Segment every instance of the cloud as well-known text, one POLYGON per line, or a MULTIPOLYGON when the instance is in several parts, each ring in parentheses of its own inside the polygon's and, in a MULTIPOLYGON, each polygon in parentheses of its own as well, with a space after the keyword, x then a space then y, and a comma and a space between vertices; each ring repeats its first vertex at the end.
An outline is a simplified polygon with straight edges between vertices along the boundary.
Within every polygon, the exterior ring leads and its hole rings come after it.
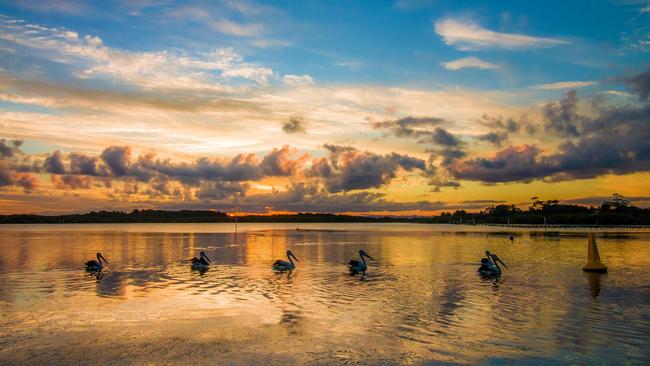
POLYGON ((99 161, 98 157, 84 155, 79 153, 72 153, 69 155, 70 165, 70 171, 75 174, 84 175, 96 176, 101 175, 107 175, 107 172, 100 172, 99 161))
POLYGON ((59 189, 70 189, 74 190, 79 189, 87 189, 91 188, 93 184, 93 180, 90 176, 72 175, 52 175, 51 179, 54 186, 59 189))
POLYGON ((489 131, 491 132, 485 133, 487 134, 479 135, 477 138, 482 141, 486 141, 492 144, 497 147, 501 147, 504 143, 508 141, 508 133, 503 131, 499 132, 489 131))
POLYGON ((650 94, 650 66, 647 70, 632 77, 624 80, 628 85, 629 89, 638 96, 640 101, 647 101, 650 94))
POLYGON ((21 153, 20 147, 22 146, 23 142, 22 140, 14 140, 10 142, 5 139, 0 139, 0 159, 9 158, 13 157, 17 154, 21 153))
POLYGON ((217 181, 215 182, 212 181, 208 182, 203 182, 199 187, 196 194, 197 198, 203 200, 222 200, 227 198, 240 197, 244 196, 250 187, 251 184, 239 182, 223 182, 217 181))
POLYGON ((286 85, 294 87, 311 85, 314 84, 314 79, 310 76, 305 74, 303 75, 294 75, 288 74, 283 76, 283 83, 286 85))
POLYGON ((566 81, 564 82, 547 83, 545 84, 535 85, 531 87, 532 89, 545 90, 550 90, 571 89, 580 88, 594 85, 597 83, 594 81, 566 81))
POLYGON ((135 52, 108 47, 99 37, 88 35, 82 36, 73 31, 60 28, 51 28, 6 18, 0 18, 0 39, 35 50, 31 56, 65 64, 72 68, 77 77, 84 79, 107 77, 143 89, 176 90, 209 90, 217 92, 232 91, 234 88, 223 84, 229 79, 238 78, 253 81, 264 86, 274 74, 272 69, 243 61, 243 57, 230 48, 218 48, 212 51, 192 54, 182 51, 135 52))
POLYGON ((283 124, 282 129, 285 132, 289 134, 300 133, 305 133, 306 131, 304 118, 299 116, 291 116, 288 121, 283 124))
POLYGON ((126 146, 121 147, 119 146, 112 146, 105 149, 104 150, 101 155, 101 158, 115 176, 126 176, 129 172, 129 168, 131 156, 131 151, 130 147, 126 146))
POLYGON ((47 172, 55 174, 65 174, 65 167, 63 161, 61 151, 55 151, 49 156, 45 160, 43 166, 47 172))
POLYGON ((434 144, 448 146, 457 146, 461 144, 461 140, 457 137, 445 129, 438 126, 449 122, 443 119, 434 117, 407 117, 396 120, 392 120, 373 123, 373 128, 378 129, 387 129, 397 137, 412 137, 418 139, 417 143, 426 144, 434 144))
POLYGON ((625 106, 625 107, 602 110, 598 116, 591 119, 584 119, 581 123, 581 135, 576 141, 566 140, 552 154, 543 154, 542 150, 534 145, 525 145, 513 146, 497 151, 492 157, 479 157, 455 162, 449 167, 454 178, 492 183, 511 182, 517 181, 528 182, 535 179, 545 179, 552 181, 592 178, 607 174, 624 174, 650 170, 650 135, 650 131, 647 127, 647 122, 650 118, 650 106, 636 107, 625 106))
POLYGON ((495 32, 481 27, 471 21, 454 19, 449 18, 435 22, 434 27, 435 31, 441 36, 447 45, 454 46, 458 49, 466 51, 473 50, 496 48, 512 50, 549 47, 565 44, 569 43, 564 40, 550 38, 529 36, 527 35, 495 32))
POLYGON ((526 145, 519 146, 512 146, 496 152, 494 156, 489 158, 477 158, 455 163, 451 168, 452 175, 458 179, 478 181, 489 183, 517 181, 529 181, 549 173, 541 170, 537 159, 539 154, 539 150, 536 146, 526 145))
POLYGON ((288 145, 285 145, 279 149, 275 148, 263 158, 259 166, 263 174, 267 176, 291 176, 297 173, 302 167, 308 158, 306 154, 295 160, 289 157, 297 153, 297 149, 289 147, 288 145))
POLYGON ((578 114, 578 98, 575 90, 571 90, 566 93, 565 97, 558 102, 547 103, 542 110, 545 122, 545 128, 547 132, 551 132, 561 136, 579 136, 578 128, 581 123, 585 121, 586 117, 578 114))
POLYGON ((366 151, 361 151, 349 146, 344 146, 327 144, 323 147, 329 151, 329 156, 314 160, 309 172, 311 176, 321 178, 329 192, 336 192, 380 187, 387 184, 396 177, 399 170, 411 171, 415 169, 424 170, 426 162, 421 159, 395 153, 381 155, 366 151))
POLYGON ((39 181, 37 177, 29 173, 15 171, 14 167, 8 161, 0 160, 0 187, 9 187, 14 186, 23 188, 24 192, 30 193, 36 189, 39 185, 39 181))
POLYGON ((500 66, 480 59, 476 57, 467 57, 443 63, 444 67, 449 70, 459 70, 465 68, 492 69, 500 68, 498 67, 500 66))
POLYGON ((182 6, 173 9, 166 14, 173 18, 196 23, 200 23, 215 31, 232 36, 241 37, 251 37, 260 34, 264 29, 263 25, 255 23, 240 23, 227 18, 223 16, 223 11, 213 12, 208 8, 193 6, 182 6))
POLYGON ((418 210, 427 211, 435 211, 448 207, 444 202, 419 201, 411 202, 398 202, 385 199, 382 193, 361 192, 345 193, 332 193, 313 184, 303 183, 291 184, 286 191, 275 191, 270 194, 257 194, 248 196, 231 204, 232 209, 249 212, 286 211, 292 212, 331 213, 356 212, 381 212, 414 211, 418 210))

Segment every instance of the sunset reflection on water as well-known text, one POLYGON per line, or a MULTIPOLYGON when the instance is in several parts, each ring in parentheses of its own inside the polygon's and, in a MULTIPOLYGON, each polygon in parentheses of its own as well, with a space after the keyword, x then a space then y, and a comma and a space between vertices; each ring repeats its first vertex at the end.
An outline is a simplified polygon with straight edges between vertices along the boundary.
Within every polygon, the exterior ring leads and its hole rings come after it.
POLYGON ((315 224, 297 230, 277 225, 242 225, 236 236, 228 226, 208 225, 173 226, 167 233, 164 225, 9 227, 0 232, 0 308, 1 364, 86 363, 97 354, 104 362, 131 364, 163 363, 236 364, 275 362, 281 364, 335 364, 363 360, 367 364, 440 362, 455 363, 649 363, 650 355, 644 344, 650 337, 650 236, 646 233, 597 236, 601 254, 611 272, 601 276, 581 272, 586 253, 585 233, 545 236, 519 231, 513 244, 506 233, 486 232, 463 226, 315 224), (476 275, 477 264, 487 248, 497 253, 510 267, 499 280, 485 280, 476 275), (365 277, 348 275, 345 264, 363 248, 374 258, 365 277), (288 248, 301 260, 293 273, 276 274, 269 269, 275 259, 285 259, 288 248), (110 262, 100 277, 84 272, 83 264, 99 250, 110 262), (204 273, 190 270, 189 259, 204 250, 215 263, 204 273))

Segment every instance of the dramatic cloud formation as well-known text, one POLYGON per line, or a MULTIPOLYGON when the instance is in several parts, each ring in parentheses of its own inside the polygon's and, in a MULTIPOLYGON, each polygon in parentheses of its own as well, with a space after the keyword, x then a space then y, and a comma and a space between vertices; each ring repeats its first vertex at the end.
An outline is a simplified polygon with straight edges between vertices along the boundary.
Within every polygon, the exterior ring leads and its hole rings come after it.
POLYGON ((490 183, 520 181, 547 178, 554 181, 597 177, 606 174, 623 174, 650 170, 650 130, 647 125, 650 120, 650 105, 614 107, 600 110, 598 115, 591 118, 577 114, 577 97, 575 91, 570 91, 560 102, 548 104, 543 108, 547 129, 558 134, 569 138, 560 144, 556 152, 547 154, 535 145, 525 145, 513 146, 497 151, 493 156, 485 158, 481 157, 456 162, 449 168, 456 179, 473 180, 490 183))
POLYGON ((446 69, 451 70, 459 70, 465 68, 492 69, 500 68, 495 64, 482 60, 476 57, 466 57, 456 60, 447 62, 443 64, 446 69))
POLYGON ((519 34, 501 33, 485 29, 470 21, 454 19, 449 18, 444 20, 436 21, 434 25, 435 30, 443 39, 446 44, 453 46, 460 50, 474 50, 490 48, 498 48, 515 50, 520 49, 548 47, 569 43, 566 41, 557 39, 531 36, 519 34))
POLYGON ((292 149, 287 145, 285 145, 280 149, 275 148, 264 157, 259 165, 262 173, 268 176, 292 176, 298 172, 309 157, 307 154, 303 155, 297 159, 291 159, 291 155, 298 153, 297 149, 292 149))
POLYGON ((310 170, 311 176, 322 178, 327 189, 331 192, 338 192, 358 189, 377 188, 388 183, 395 178, 399 169, 410 171, 416 169, 424 170, 426 164, 424 160, 395 153, 383 155, 361 151, 349 146, 327 145, 323 146, 329 151, 329 156, 315 159, 310 170))
POLYGON ((578 104, 577 92, 574 90, 570 90, 563 99, 558 102, 550 103, 546 104, 543 109, 543 112, 545 120, 545 127, 546 131, 562 136, 578 136, 578 126, 585 122, 586 118, 578 114, 578 104))

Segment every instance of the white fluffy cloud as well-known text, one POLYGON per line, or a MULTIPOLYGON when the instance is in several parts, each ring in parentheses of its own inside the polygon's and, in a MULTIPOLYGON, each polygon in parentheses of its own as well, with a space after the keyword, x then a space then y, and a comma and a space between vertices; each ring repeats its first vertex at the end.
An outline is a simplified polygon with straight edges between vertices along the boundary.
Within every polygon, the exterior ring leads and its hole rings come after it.
POLYGON ((555 46, 568 43, 567 41, 553 38, 538 37, 519 34, 495 32, 481 27, 470 21, 453 19, 449 18, 435 22, 434 27, 435 31, 441 36, 446 44, 455 47, 460 50, 473 50, 493 48, 509 49, 513 50, 520 49, 538 48, 555 46))
POLYGON ((283 82, 285 85, 294 86, 303 86, 310 85, 314 84, 314 79, 310 76, 305 74, 303 75, 296 75, 288 74, 283 77, 283 82))
POLYGON ((482 60, 476 57, 466 57, 444 63, 443 62, 444 67, 449 70, 457 70, 465 68, 493 69, 500 67, 498 65, 482 60))

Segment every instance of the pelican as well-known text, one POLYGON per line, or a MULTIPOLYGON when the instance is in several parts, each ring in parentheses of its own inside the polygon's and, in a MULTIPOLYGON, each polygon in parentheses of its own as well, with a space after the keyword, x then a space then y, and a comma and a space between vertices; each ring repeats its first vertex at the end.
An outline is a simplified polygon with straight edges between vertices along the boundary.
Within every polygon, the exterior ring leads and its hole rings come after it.
POLYGON ((104 267, 104 263, 102 262, 108 263, 108 262, 99 251, 96 254, 97 260, 91 260, 87 262, 86 262, 85 266, 87 271, 95 272, 96 271, 101 271, 104 267))
POLYGON ((514 242, 514 236, 512 235, 510 235, 509 240, 512 242, 514 242))
POLYGON ((211 263, 211 261, 205 253, 204 251, 201 251, 199 257, 199 258, 194 257, 191 259, 192 265, 191 264, 192 269, 205 270, 208 268, 211 263))
POLYGON ((365 257, 370 258, 368 259, 375 260, 363 250, 360 250, 359 253, 361 260, 361 261, 354 260, 350 260, 348 264, 349 264, 349 268, 350 270, 353 274, 360 273, 364 273, 367 269, 367 264, 364 258, 365 257))
POLYGON ((486 251, 486 258, 481 259, 481 265, 478 271, 481 275, 488 277, 497 276, 501 275, 502 271, 498 263, 500 263, 506 268, 508 268, 506 264, 495 254, 490 253, 490 251, 486 251))
POLYGON ((295 264, 292 260, 292 258, 299 262, 299 261, 295 256, 289 249, 286 253, 287 253, 288 262, 283 260, 276 260, 273 264, 272 268, 276 271, 291 271, 295 268, 295 264))

